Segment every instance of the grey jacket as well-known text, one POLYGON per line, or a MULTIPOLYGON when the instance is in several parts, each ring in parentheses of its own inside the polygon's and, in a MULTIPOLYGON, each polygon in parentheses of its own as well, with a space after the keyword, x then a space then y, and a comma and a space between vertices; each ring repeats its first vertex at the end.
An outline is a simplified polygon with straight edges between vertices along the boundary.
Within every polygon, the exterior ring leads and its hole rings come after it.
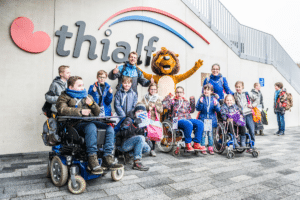
POLYGON ((125 117, 128 113, 134 109, 136 104, 137 104, 138 98, 136 93, 130 87, 130 90, 126 92, 125 92, 123 88, 122 88, 116 92, 115 96, 114 107, 116 112, 118 116, 123 116, 125 117))
POLYGON ((257 106, 261 105, 262 108, 264 108, 263 101, 263 97, 261 92, 259 91, 254 90, 256 89, 252 89, 251 92, 250 96, 251 96, 252 105, 253 107, 257 107, 257 106))
POLYGON ((49 91, 45 94, 45 98, 47 102, 52 104, 51 109, 51 111, 57 113, 56 104, 58 98, 61 94, 67 87, 67 82, 63 82, 59 76, 57 76, 53 81, 51 85, 50 86, 49 91))
MULTIPOLYGON (((240 94, 236 92, 235 94, 234 92, 234 96, 237 106, 242 110, 242 114, 245 116, 251 114, 252 114, 252 110, 249 108, 248 107, 248 103, 247 99, 246 94, 248 94, 247 92, 243 92, 240 94)), ((251 102, 251 95, 249 95, 249 99, 251 102)))

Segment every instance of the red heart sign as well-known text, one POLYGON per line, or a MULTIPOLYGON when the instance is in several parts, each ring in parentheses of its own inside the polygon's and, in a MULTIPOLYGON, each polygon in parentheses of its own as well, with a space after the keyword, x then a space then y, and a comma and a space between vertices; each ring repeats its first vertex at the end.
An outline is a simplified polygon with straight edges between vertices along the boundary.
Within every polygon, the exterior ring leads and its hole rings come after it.
POLYGON ((48 34, 42 31, 38 31, 34 33, 33 34, 34 26, 33 22, 29 19, 25 17, 17 17, 13 22, 11 26, 11 36, 15 44, 22 49, 28 52, 35 53, 39 53, 44 51, 50 46, 51 40, 48 34))

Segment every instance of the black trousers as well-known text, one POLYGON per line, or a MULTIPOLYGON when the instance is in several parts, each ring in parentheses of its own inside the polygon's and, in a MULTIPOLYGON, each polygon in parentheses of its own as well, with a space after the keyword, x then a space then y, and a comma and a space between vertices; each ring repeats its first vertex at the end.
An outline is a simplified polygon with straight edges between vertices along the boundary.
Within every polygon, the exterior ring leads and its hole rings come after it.
POLYGON ((246 131, 246 127, 244 126, 233 126, 233 124, 234 123, 230 122, 228 124, 228 129, 233 135, 233 133, 237 133, 237 127, 238 129, 238 134, 242 136, 245 136, 246 131))

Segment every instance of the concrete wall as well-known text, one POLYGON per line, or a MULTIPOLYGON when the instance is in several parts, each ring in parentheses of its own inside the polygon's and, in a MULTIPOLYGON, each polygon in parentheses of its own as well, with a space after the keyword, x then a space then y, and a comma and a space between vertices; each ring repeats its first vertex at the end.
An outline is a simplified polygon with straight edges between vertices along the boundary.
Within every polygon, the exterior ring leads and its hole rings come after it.
MULTIPOLYGON (((265 78, 266 86, 262 88, 265 104, 270 110, 268 114, 270 125, 264 128, 277 128, 277 123, 273 110, 274 82, 281 81, 288 90, 294 94, 294 106, 291 113, 286 114, 286 126, 299 126, 299 96, 296 92, 278 72, 273 66, 240 59, 204 23, 179 0, 167 0, 163 1, 155 0, 138 0, 134 1, 126 0, 121 1, 89 0, 49 0, 15 1, 3 0, 0 4, 0 15, 1 19, 0 40, 1 44, 0 51, 1 72, 0 77, 1 88, 0 109, 0 154, 40 151, 49 150, 49 148, 44 146, 41 139, 42 125, 46 119, 41 113, 41 108, 45 100, 44 95, 47 91, 53 78, 58 75, 57 69, 62 64, 71 66, 72 75, 82 75, 87 90, 89 85, 96 81, 96 72, 101 69, 109 71, 117 65, 111 60, 105 62, 101 61, 102 48, 101 39, 110 39, 109 57, 116 47, 117 41, 127 41, 131 46, 131 50, 136 50, 137 42, 136 34, 144 33, 144 39, 142 54, 142 60, 145 64, 146 52, 143 48, 148 44, 148 40, 153 36, 159 37, 159 41, 153 45, 159 50, 163 46, 178 53, 181 64, 181 74, 191 68, 198 59, 204 60, 204 65, 189 79, 178 84, 186 87, 186 96, 200 97, 201 87, 200 78, 201 72, 209 73, 212 64, 218 62, 221 66, 221 73, 228 79, 230 87, 234 91, 234 83, 238 80, 243 80, 247 91, 251 90, 254 82, 258 82, 258 78, 265 78), (10 26, 14 19, 21 16, 27 17, 32 20, 35 26, 34 31, 42 30, 50 35, 52 42, 49 48, 44 52, 37 54, 27 53, 16 46, 10 38, 10 26), (98 31, 101 24, 110 16, 123 9, 137 6, 146 6, 158 8, 174 15, 186 22, 193 27, 212 44, 207 44, 193 32, 174 20, 160 14, 140 11, 136 12, 126 13, 111 20, 98 31), (112 36, 106 37, 103 33, 113 21, 122 17, 130 15, 144 15, 159 20, 173 28, 185 37, 195 48, 189 46, 175 35, 160 27, 148 23, 138 22, 124 22, 111 26, 112 36), (78 21, 84 21, 86 25, 85 34, 94 36, 97 40, 96 52, 98 58, 90 61, 87 56, 89 46, 89 42, 83 42, 79 59, 72 57, 78 28, 75 24, 78 21), (63 57, 56 55, 56 48, 58 39, 55 35, 55 31, 60 29, 62 25, 68 26, 68 31, 73 33, 73 37, 66 40, 65 49, 71 51, 69 56, 63 57)), ((140 96, 146 93, 147 88, 138 87, 140 96)), ((151 73, 151 69, 142 65, 143 70, 151 73)), ((114 89, 117 82, 108 81, 114 89)))

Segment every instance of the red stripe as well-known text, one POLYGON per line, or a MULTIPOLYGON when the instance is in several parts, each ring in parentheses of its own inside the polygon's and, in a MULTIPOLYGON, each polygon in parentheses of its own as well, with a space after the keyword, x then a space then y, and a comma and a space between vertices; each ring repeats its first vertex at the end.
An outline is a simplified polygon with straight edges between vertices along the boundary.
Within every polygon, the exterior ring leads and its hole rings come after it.
POLYGON ((134 7, 130 8, 124 9, 116 13, 111 16, 100 26, 98 30, 100 30, 103 25, 116 16, 117 16, 124 13, 134 11, 148 11, 158 13, 164 15, 173 19, 177 21, 185 26, 191 30, 204 40, 207 44, 210 44, 203 36, 192 27, 182 20, 175 16, 169 13, 159 9, 148 7, 134 7))

